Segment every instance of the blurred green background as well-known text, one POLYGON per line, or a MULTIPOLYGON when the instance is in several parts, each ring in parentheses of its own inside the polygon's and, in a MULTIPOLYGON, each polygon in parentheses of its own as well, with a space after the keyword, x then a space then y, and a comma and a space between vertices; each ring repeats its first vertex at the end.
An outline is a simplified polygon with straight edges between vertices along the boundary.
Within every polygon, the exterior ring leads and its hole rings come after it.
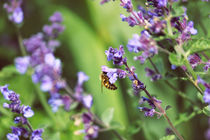
MULTIPOLYGON (((208 118, 203 115, 197 115, 187 122, 183 119, 191 115, 194 106, 178 96, 161 81, 153 83, 145 75, 144 69, 146 66, 151 67, 149 63, 143 65, 133 61, 134 54, 128 53, 126 46, 128 39, 132 38, 132 33, 140 33, 141 29, 138 27, 131 28, 126 23, 121 21, 120 14, 122 13, 126 14, 125 10, 119 6, 119 1, 111 2, 102 6, 99 0, 42 0, 28 1, 24 0, 23 8, 25 15, 24 24, 21 30, 23 38, 28 38, 32 35, 42 30, 43 25, 48 23, 48 19, 55 11, 59 11, 63 14, 65 29, 60 38, 61 45, 56 51, 55 55, 63 61, 63 75, 73 89, 76 84, 78 71, 83 71, 90 77, 89 81, 85 83, 85 91, 92 94, 94 98, 93 110, 99 117, 108 108, 114 108, 114 121, 118 122, 122 125, 121 129, 117 129, 125 138, 133 140, 156 140, 166 135, 166 130, 168 126, 164 118, 157 119, 156 117, 150 118, 145 118, 143 113, 137 109, 138 103, 138 99, 129 95, 131 92, 131 82, 127 79, 118 81, 118 91, 110 91, 105 89, 101 94, 101 84, 99 77, 102 65, 106 65, 110 67, 114 67, 111 62, 107 62, 104 52, 110 46, 117 48, 121 44, 125 45, 126 55, 130 66, 135 66, 139 77, 146 85, 151 94, 162 100, 164 106, 169 105, 173 107, 167 112, 173 123, 176 123, 177 128, 186 140, 203 140, 205 131, 209 125, 207 124, 208 118)), ((74 111, 69 112, 65 112, 60 109, 56 114, 47 113, 40 102, 40 98, 37 93, 38 91, 33 84, 30 77, 26 75, 19 75, 14 68, 14 58, 21 55, 17 40, 16 30, 12 23, 8 21, 6 13, 2 7, 3 3, 1 0, 0 8, 0 85, 9 84, 9 88, 15 91, 21 95, 22 103, 26 105, 32 105, 32 108, 35 112, 35 116, 30 119, 31 124, 35 129, 41 127, 45 129, 43 138, 47 140, 80 140, 83 136, 76 136, 73 134, 75 130, 82 129, 75 126, 70 118, 74 111)), ((210 37, 210 30, 208 26, 210 22, 209 14, 209 2, 208 4, 199 0, 191 0, 180 4, 187 7, 189 19, 195 21, 195 28, 198 28, 198 37, 210 37)), ((2 108, 4 100, 2 95, 0 95, 0 139, 6 139, 6 134, 11 132, 10 126, 14 126, 12 113, 2 108)), ((194 87, 184 81, 178 80, 170 80, 171 83, 187 94, 192 100, 196 101, 197 92, 194 87)), ((158 66, 162 74, 168 71, 172 73, 170 69, 170 64, 167 60, 167 55, 160 53, 161 58, 156 56, 152 59, 158 66)), ((113 140, 117 138, 110 132, 101 132, 98 138, 100 140, 113 140)), ((136 0, 136 5, 145 3, 144 1, 136 0)), ((47 101, 48 95, 43 93, 47 101)), ((176 74, 182 75, 178 70, 176 74)))

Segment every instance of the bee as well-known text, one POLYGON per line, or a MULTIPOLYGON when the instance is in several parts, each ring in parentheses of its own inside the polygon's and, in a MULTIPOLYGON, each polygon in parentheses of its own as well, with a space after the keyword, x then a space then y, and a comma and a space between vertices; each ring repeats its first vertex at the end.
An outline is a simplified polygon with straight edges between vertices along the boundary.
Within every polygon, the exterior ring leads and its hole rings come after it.
POLYGON ((108 77, 106 72, 102 72, 100 76, 101 82, 101 92, 103 92, 103 86, 104 86, 108 89, 112 90, 116 90, 117 88, 115 84, 111 84, 109 80, 109 77, 108 77))

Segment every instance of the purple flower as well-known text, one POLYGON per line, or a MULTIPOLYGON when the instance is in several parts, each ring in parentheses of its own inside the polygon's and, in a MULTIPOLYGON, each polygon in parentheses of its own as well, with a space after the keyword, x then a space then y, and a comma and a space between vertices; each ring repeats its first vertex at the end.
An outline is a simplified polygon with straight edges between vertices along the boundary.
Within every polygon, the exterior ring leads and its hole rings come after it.
POLYGON ((30 57, 28 56, 24 56, 26 57, 17 57, 15 60, 15 64, 16 68, 18 71, 19 72, 22 74, 24 74, 27 70, 30 63, 30 57))
POLYGON ((43 28, 43 32, 50 38, 55 38, 64 31, 65 28, 63 28, 65 27, 58 23, 54 23, 51 25, 45 25, 43 28))
POLYGON ((127 75, 126 71, 119 69, 115 69, 109 68, 106 66, 101 66, 102 72, 105 72, 109 79, 109 82, 112 84, 116 82, 118 77, 121 78, 121 79, 126 77, 127 75))
POLYGON ((31 136, 31 140, 42 140, 42 138, 41 137, 44 130, 42 129, 38 129, 33 131, 31 136))
POLYGON ((58 108, 63 105, 63 101, 60 95, 58 94, 56 94, 52 96, 51 97, 48 102, 52 108, 53 113, 54 112, 57 112, 58 108))
POLYGON ((83 85, 84 82, 89 80, 89 77, 83 72, 79 72, 77 73, 78 79, 78 85, 83 85))
POLYGON ((62 95, 62 100, 64 105, 64 109, 68 111, 70 109, 70 105, 71 105, 73 101, 68 95, 64 95, 63 97, 62 95))
POLYGON ((57 22, 57 23, 61 23, 63 20, 62 16, 60 12, 56 12, 49 18, 49 22, 50 20, 52 23, 57 22))
POLYGON ((12 133, 18 136, 21 136, 22 129, 18 127, 11 127, 12 131, 12 133))
POLYGON ((166 26, 166 21, 160 20, 157 18, 153 18, 155 19, 151 19, 150 22, 149 27, 146 28, 149 28, 149 32, 153 34, 159 34, 159 35, 163 34, 164 30, 164 29, 166 26))
POLYGON ((203 68, 206 73, 210 67, 210 61, 209 61, 207 62, 206 62, 204 67, 203 68))
POLYGON ((149 68, 145 68, 146 73, 146 77, 147 76, 152 78, 149 80, 154 81, 156 81, 162 78, 162 76, 161 75, 157 73, 153 70, 149 68))
POLYGON ((209 83, 209 87, 205 89, 203 98, 206 103, 210 104, 210 85, 209 83))
POLYGON ((60 42, 56 40, 49 40, 47 44, 47 45, 53 52, 59 45, 60 47, 60 42))
POLYGON ((145 26, 146 24, 143 14, 141 11, 136 12, 134 11, 131 15, 127 17, 122 14, 120 16, 122 20, 122 21, 127 22, 128 22, 129 26, 133 27, 134 26, 138 25, 145 26))
POLYGON ((121 4, 119 5, 123 6, 123 8, 127 9, 128 12, 131 12, 133 8, 133 6, 131 0, 121 0, 121 4))
POLYGON ((210 83, 206 83, 202 78, 201 79, 199 75, 197 81, 197 82, 203 85, 204 85, 205 89, 203 98, 205 103, 206 103, 210 104, 210 83))
POLYGON ((19 139, 18 135, 16 135, 12 133, 8 133, 7 135, 7 139, 10 140, 19 140, 19 139))
POLYGON ((188 56, 188 60, 190 64, 193 69, 198 65, 201 63, 201 59, 199 55, 196 53, 195 54, 188 56))
POLYGON ((142 51, 142 52, 141 56, 135 57, 133 58, 136 60, 140 60, 141 63, 145 63, 143 62, 149 57, 151 57, 158 53, 158 48, 155 42, 151 37, 150 39, 150 36, 147 31, 143 31, 140 37, 138 34, 133 35, 133 39, 129 40, 127 46, 128 50, 131 52, 133 52, 138 53, 142 51))
POLYGON ((24 39, 23 42, 24 46, 26 47, 27 51, 32 53, 37 49, 39 49, 37 48, 41 49, 46 47, 46 43, 44 41, 44 35, 41 33, 37 33, 37 34, 32 36, 28 39, 24 39))
POLYGON ((6 100, 9 100, 9 96, 10 92, 8 89, 8 85, 3 85, 5 86, 1 86, 0 89, 1 92, 6 100))
POLYGON ((19 116, 14 119, 14 123, 19 124, 17 123, 27 124, 27 118, 20 116, 22 117, 19 116))
POLYGON ((195 24, 191 21, 190 20, 187 24, 187 21, 185 17, 180 23, 180 21, 176 21, 178 24, 173 25, 181 32, 181 33, 177 40, 179 43, 182 43, 190 39, 191 34, 193 35, 197 34, 197 30, 193 27, 194 25, 195 24))
POLYGON ((142 98, 139 103, 140 104, 144 104, 142 103, 147 102, 151 108, 145 107, 138 107, 141 111, 145 112, 145 116, 149 117, 147 116, 151 117, 154 116, 155 112, 156 114, 155 108, 157 107, 152 103, 155 102, 159 104, 163 103, 161 101, 156 99, 156 98, 153 97, 153 102, 152 100, 142 96, 142 98))
POLYGON ((84 95, 82 100, 83 104, 86 108, 90 109, 93 103, 93 97, 90 95, 84 95))
POLYGON ((32 111, 30 106, 24 106, 23 109, 23 116, 27 118, 32 117, 34 114, 33 109, 32 111))
POLYGON ((93 115, 90 113, 83 113, 82 116, 83 123, 86 125, 86 124, 90 124, 93 120, 93 115))
MULTIPOLYGON (((132 86, 134 93, 134 95, 139 96, 139 94, 144 88, 145 90, 145 86, 144 83, 140 82, 142 81, 136 80, 134 79, 132 75, 130 78, 131 81, 132 79, 132 86)), ((137 75, 136 74, 136 76, 137 76, 137 75)))
POLYGON ((101 0, 100 4, 103 5, 101 4, 107 3, 111 0, 101 0))
POLYGON ((120 45, 119 48, 119 50, 115 49, 111 47, 110 46, 109 50, 106 50, 105 53, 107 56, 107 60, 109 61, 113 60, 113 64, 118 65, 124 65, 122 64, 126 62, 126 58, 123 58, 123 56, 125 53, 122 45, 120 45))
POLYGON ((153 117, 155 113, 155 109, 152 108, 152 109, 145 107, 138 107, 138 109, 139 109, 144 112, 145 112, 145 116, 148 117, 153 117))
POLYGON ((175 65, 171 65, 171 69, 174 70, 178 67, 175 65))
POLYGON ((97 137, 98 135, 99 127, 95 125, 86 125, 85 128, 85 134, 86 134, 84 139, 87 140, 93 139, 97 137))
MULTIPOLYGON (((18 127, 11 127, 12 131, 12 133, 8 133, 7 135, 7 139, 10 140, 19 140, 19 137, 28 139, 31 133, 28 131, 29 130, 23 127, 26 126, 28 127, 29 124, 27 118, 31 117, 35 114, 34 113, 31 109, 31 107, 23 105, 19 105, 21 104, 20 98, 19 100, 19 95, 14 92, 15 91, 8 90, 8 86, 6 85, 2 87, 0 87, 2 94, 7 94, 6 99, 10 101, 10 104, 6 103, 5 102, 3 106, 12 110, 12 112, 14 112, 22 116, 19 116, 15 117, 14 121, 17 125, 18 123, 18 127), (21 125, 23 126, 20 126, 21 125)), ((32 140, 33 138, 33 136, 32 135, 32 140)), ((34 139, 34 140, 38 140, 36 139, 34 139)), ((32 134, 33 135, 33 132, 32 134)))
POLYGON ((52 78, 46 75, 44 75, 42 79, 42 82, 40 87, 42 91, 46 92, 50 91, 53 87, 53 80, 51 79, 52 78))
POLYGON ((22 23, 22 22, 24 18, 23 12, 20 6, 21 6, 22 2, 22 0, 10 0, 9 3, 4 4, 4 8, 5 8, 9 16, 8 16, 10 21, 15 22, 13 23, 18 24, 22 23))
POLYGON ((147 0, 148 4, 154 6, 152 7, 159 8, 166 7, 167 6, 167 2, 169 1, 165 0, 147 0))

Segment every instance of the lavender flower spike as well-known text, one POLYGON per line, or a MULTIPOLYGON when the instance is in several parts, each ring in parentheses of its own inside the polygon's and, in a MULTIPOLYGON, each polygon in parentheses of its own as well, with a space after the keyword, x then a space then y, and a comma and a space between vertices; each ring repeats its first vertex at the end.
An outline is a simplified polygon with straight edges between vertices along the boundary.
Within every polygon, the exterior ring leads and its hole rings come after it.
POLYGON ((16 24, 21 24, 23 22, 24 16, 21 6, 22 2, 22 0, 10 0, 8 3, 4 4, 4 8, 5 8, 8 14, 9 20, 15 23, 16 24))
POLYGON ((110 46, 109 50, 106 50, 105 53, 107 56, 107 60, 109 61, 113 60, 113 64, 118 65, 123 65, 123 63, 125 63, 127 61, 125 57, 124 59, 123 56, 125 53, 122 45, 120 45, 119 48, 119 50, 115 49, 111 47, 110 46))

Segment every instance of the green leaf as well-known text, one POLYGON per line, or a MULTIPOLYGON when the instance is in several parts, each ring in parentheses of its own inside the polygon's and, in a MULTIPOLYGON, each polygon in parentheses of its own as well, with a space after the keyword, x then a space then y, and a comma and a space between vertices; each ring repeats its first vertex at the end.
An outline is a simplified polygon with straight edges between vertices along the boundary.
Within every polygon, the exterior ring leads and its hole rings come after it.
POLYGON ((10 65, 5 67, 0 71, 0 86, 7 84, 9 85, 9 89, 14 91, 20 95, 20 100, 21 100, 23 104, 27 105, 31 105, 33 103, 35 95, 34 90, 34 84, 31 79, 31 77, 25 74, 26 75, 22 75, 18 73, 14 65, 10 65))
POLYGON ((160 139, 161 140, 175 140, 175 135, 167 135, 169 136, 165 136, 160 139))
POLYGON ((7 78, 12 76, 16 74, 19 74, 15 67, 13 65, 9 65, 5 67, 0 71, 0 79, 3 78, 7 78))
POLYGON ((102 115, 101 118, 104 123, 109 126, 111 121, 112 121, 114 112, 114 108, 109 108, 105 110, 102 115))
POLYGON ((174 65, 179 66, 183 65, 184 60, 183 59, 182 57, 177 55, 177 54, 172 53, 169 55, 169 59, 170 63, 174 65))
POLYGON ((110 128, 113 129, 121 129, 122 130, 126 128, 120 124, 120 123, 116 121, 112 121, 110 124, 110 128))
POLYGON ((191 41, 190 41, 184 45, 184 47, 187 51, 188 49, 188 54, 192 54, 198 52, 209 50, 210 50, 210 39, 206 39, 202 38, 200 39, 194 39, 191 41))
POLYGON ((204 103, 203 96, 200 92, 197 92, 197 96, 199 100, 203 103, 204 103))
POLYGON ((209 117, 210 117, 210 106, 206 106, 202 111, 203 111, 203 113, 209 117))

